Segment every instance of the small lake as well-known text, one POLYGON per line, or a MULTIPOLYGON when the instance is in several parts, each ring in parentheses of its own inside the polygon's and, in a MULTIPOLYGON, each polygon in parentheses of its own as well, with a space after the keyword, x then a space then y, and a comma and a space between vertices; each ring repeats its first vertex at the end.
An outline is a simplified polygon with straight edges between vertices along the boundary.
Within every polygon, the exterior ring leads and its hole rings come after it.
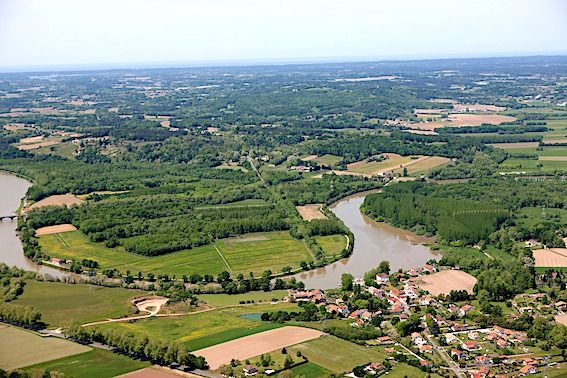
MULTIPOLYGON (((16 220, 10 221, 6 220, 0 223, 0 261, 11 267, 15 266, 29 271, 33 271, 58 277, 65 275, 65 273, 56 269, 37 264, 26 258, 23 253, 22 244, 16 232, 17 224, 16 220)), ((0 170, 0 216, 14 214, 19 207, 22 199, 31 185, 29 181, 0 170)))
POLYGON ((249 314, 243 314, 238 317, 251 320, 261 320, 261 313, 251 313, 249 314))
POLYGON ((394 227, 382 222, 376 222, 361 213, 360 208, 367 193, 361 193, 344 198, 329 208, 341 219, 354 235, 355 241, 352 255, 325 267, 295 275, 297 279, 303 281, 307 288, 315 288, 326 289, 339 287, 342 273, 351 273, 357 278, 362 278, 364 273, 377 266, 384 260, 389 261, 391 270, 395 271, 401 268, 407 269, 422 266, 431 259, 440 259, 440 254, 432 251, 422 244, 428 240, 413 233, 394 227))

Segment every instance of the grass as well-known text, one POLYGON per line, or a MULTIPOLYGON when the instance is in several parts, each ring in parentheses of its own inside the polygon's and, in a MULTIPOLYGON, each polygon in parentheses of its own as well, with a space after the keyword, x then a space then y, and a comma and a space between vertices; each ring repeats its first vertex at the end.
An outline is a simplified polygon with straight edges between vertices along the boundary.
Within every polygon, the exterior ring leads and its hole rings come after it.
POLYGON ((224 270, 232 270, 232 273, 247 273, 251 271, 259 274, 268 269, 278 273, 285 265, 296 266, 303 260, 309 260, 309 254, 305 247, 299 240, 292 238, 289 232, 271 232, 252 234, 246 234, 248 238, 252 237, 266 240, 245 240, 225 239, 219 240, 216 244, 229 265, 229 269, 217 251, 213 244, 159 256, 149 257, 126 252, 121 246, 113 249, 107 248, 101 243, 92 242, 78 230, 69 232, 40 236, 39 241, 43 251, 52 257, 57 257, 69 259, 92 259, 98 262, 101 270, 115 268, 122 272, 129 270, 133 275, 138 272, 147 273, 176 275, 178 277, 194 273, 215 275, 224 270))
MULTIPOLYGON (((436 156, 432 156, 427 159, 421 161, 407 166, 407 171, 409 175, 417 176, 421 174, 425 174, 436 168, 446 165, 450 163, 450 159, 443 157, 436 156)), ((398 173, 403 174, 404 168, 399 168, 395 170, 394 169, 394 173, 398 173)))
POLYGON ((150 362, 139 361, 131 359, 125 356, 115 354, 109 351, 98 349, 94 349, 88 352, 51 361, 27 367, 26 370, 41 369, 46 371, 63 373, 66 376, 79 378, 84 377, 112 377, 124 374, 150 366, 150 362))
POLYGON ((264 200, 262 199, 247 199, 243 200, 219 205, 209 206, 199 206, 195 208, 202 209, 218 208, 235 207, 258 207, 269 206, 270 204, 264 200))
POLYGON ((301 261, 306 261, 310 259, 310 255, 302 242, 291 237, 289 232, 269 232, 271 233, 251 234, 245 236, 250 238, 250 241, 241 241, 237 239, 225 239, 217 241, 216 246, 226 260, 232 271, 237 272, 252 272, 256 274, 260 274, 268 268, 274 272, 279 272, 286 266, 297 267, 301 261), (267 239, 265 240, 252 240, 256 236, 267 239))
POLYGON ((241 301, 255 301, 256 303, 261 302, 269 302, 274 299, 282 300, 287 294, 287 290, 277 290, 269 292, 250 292, 248 293, 231 295, 227 294, 203 294, 198 296, 199 299, 214 307, 236 305, 241 301))
POLYGON ((290 370, 292 377, 307 377, 312 378, 327 377, 333 372, 320 366, 312 362, 308 362, 306 363, 295 367, 290 370))
POLYGON ((24 292, 14 303, 21 305, 31 306, 39 310, 42 314, 42 320, 52 326, 60 326, 76 321, 83 323, 112 317, 117 318, 128 314, 131 308, 128 302, 129 298, 143 295, 146 293, 120 288, 108 288, 90 285, 30 281, 26 281, 24 292))
POLYGON ((431 378, 437 377, 441 377, 436 374, 430 374, 422 371, 418 368, 409 365, 404 363, 401 363, 394 366, 392 370, 388 374, 388 378, 402 378, 407 377, 418 378, 433 377, 431 378))
POLYGON ((565 209, 547 208, 543 209, 540 207, 528 207, 520 210, 517 214, 518 222, 527 227, 531 227, 540 222, 552 222, 556 223, 563 224, 567 223, 567 210, 565 209))
POLYGON ((319 156, 316 158, 312 160, 322 165, 331 166, 335 165, 342 161, 343 159, 342 157, 329 154, 319 156))
POLYGON ((10 370, 40 363, 85 352, 91 348, 58 338, 50 337, 43 337, 29 331, 5 325, 0 323, 0 363, 0 368, 6 370, 10 370))
POLYGON ((172 317, 152 318, 130 323, 118 323, 103 325, 99 327, 127 330, 137 335, 146 335, 150 338, 162 340, 184 342, 191 350, 197 350, 231 340, 269 330, 283 326, 278 324, 243 318, 239 315, 265 312, 281 309, 297 309, 296 304, 284 303, 276 305, 264 304, 229 308, 197 313, 179 317, 172 317))
POLYGON ((552 172, 556 170, 567 170, 567 161, 544 161, 525 159, 513 158, 509 158, 500 164, 500 170, 505 171, 509 171, 544 172, 552 172), (537 167, 541 164, 541 168, 537 167))
POLYGON ((355 366, 371 362, 380 362, 384 360, 385 355, 379 351, 368 347, 364 347, 332 336, 322 336, 322 337, 300 344, 287 348, 289 353, 295 355, 298 350, 312 362, 324 368, 334 372, 349 372, 355 366))
POLYGON ((315 237, 316 242, 327 256, 333 256, 339 254, 346 246, 346 239, 344 235, 330 235, 326 236, 319 236, 315 237))
POLYGON ((350 164, 347 166, 349 171, 365 174, 371 174, 380 170, 395 170, 400 167, 401 164, 407 163, 412 160, 410 156, 401 156, 393 154, 390 154, 390 158, 382 161, 374 161, 370 162, 366 160, 350 164))

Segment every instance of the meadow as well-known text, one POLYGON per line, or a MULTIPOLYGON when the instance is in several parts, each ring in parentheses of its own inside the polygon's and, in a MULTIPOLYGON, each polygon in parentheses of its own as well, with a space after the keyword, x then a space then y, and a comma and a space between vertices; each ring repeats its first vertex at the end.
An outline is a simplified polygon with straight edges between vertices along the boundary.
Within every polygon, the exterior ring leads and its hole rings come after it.
POLYGON ((346 239, 344 235, 329 235, 327 236, 316 236, 315 239, 317 243, 321 248, 325 254, 325 255, 329 256, 333 256, 339 254, 346 246, 346 239))
POLYGON ((24 289, 24 293, 13 302, 20 305, 32 306, 42 312, 42 320, 50 326, 63 326, 73 321, 83 323, 110 318, 118 318, 131 313, 135 308, 129 304, 129 299, 147 294, 143 292, 119 288, 109 288, 91 285, 58 283, 52 282, 43 282, 28 280, 24 289))
POLYGON ((30 331, 17 328, 0 323, 0 355, 0 368, 6 370, 10 370, 68 356, 89 351, 89 347, 58 338, 50 337, 42 337, 30 331))
POLYGON ((258 291, 240 294, 204 294, 198 295, 198 299, 205 302, 207 304, 214 307, 238 305, 242 301, 246 302, 249 301, 254 301, 255 303, 264 302, 270 302, 274 299, 281 301, 287 294, 287 290, 275 290, 268 292, 258 291))
POLYGON ((246 314, 253 314, 277 310, 297 310, 297 305, 289 303, 281 303, 279 304, 266 304, 235 307, 199 312, 178 317, 169 317, 151 318, 131 323, 121 323, 107 324, 99 327, 127 330, 137 335, 146 335, 151 338, 169 341, 178 341, 184 343, 192 350, 197 350, 246 336, 281 327, 281 324, 249 319, 240 316, 246 314))
POLYGON ((336 372, 348 372, 355 366, 371 362, 380 362, 384 360, 386 356, 381 352, 376 349, 367 348, 338 338, 333 336, 322 336, 322 337, 288 348, 289 353, 295 355, 298 350, 312 362, 326 369, 336 372))
POLYGON ((87 352, 50 361, 26 367, 27 372, 35 369, 39 369, 54 372, 58 372, 62 373, 66 376, 79 378, 86 377, 111 377, 120 375, 150 366, 150 362, 136 360, 104 350, 98 349, 94 349, 87 352))
POLYGON ((133 275, 138 272, 147 273, 176 275, 178 277, 194 273, 215 275, 225 270, 234 273, 246 273, 253 272, 258 275, 268 269, 278 272, 287 265, 297 267, 302 260, 309 260, 310 256, 306 248, 299 240, 292 238, 289 232, 271 232, 251 234, 247 234, 245 238, 232 238, 220 240, 213 245, 209 245, 158 256, 149 257, 127 252, 121 247, 111 249, 106 247, 101 243, 92 242, 83 234, 79 231, 68 232, 41 236, 39 240, 42 250, 50 256, 68 259, 91 259, 99 262, 101 270, 115 268, 122 272, 130 271, 133 275))

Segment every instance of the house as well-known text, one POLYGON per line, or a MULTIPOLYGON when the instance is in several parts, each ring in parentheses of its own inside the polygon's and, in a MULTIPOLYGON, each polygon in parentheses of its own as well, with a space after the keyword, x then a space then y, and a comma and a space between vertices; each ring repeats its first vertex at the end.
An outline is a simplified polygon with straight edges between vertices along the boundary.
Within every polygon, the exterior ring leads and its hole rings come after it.
POLYGON ((411 269, 407 272, 410 276, 415 277, 419 275, 419 272, 415 269, 411 268, 413 269, 411 269))
POLYGON ((259 373, 256 367, 252 365, 245 365, 243 369, 245 376, 254 376, 259 373))
POLYGON ((425 264, 423 268, 422 267, 422 272, 427 273, 433 273, 437 271, 436 267, 429 264, 425 264))
POLYGON ((394 342, 391 338, 390 336, 381 336, 383 337, 378 337, 377 340, 380 344, 390 344, 394 342))
POLYGON ((482 349, 480 344, 476 341, 468 341, 463 343, 463 349, 465 349, 467 351, 478 351, 482 349))
POLYGON ((386 274, 384 273, 380 273, 376 275, 375 279, 378 284, 384 284, 388 282, 389 280, 389 276, 386 274))
POLYGON ((399 315, 400 320, 406 320, 410 317, 405 313, 403 313, 399 315))
POLYGON ((410 299, 414 299, 418 298, 419 294, 417 289, 412 286, 411 286, 406 283, 404 286, 404 291, 406 295, 406 297, 410 299))
POLYGON ((373 316, 374 315, 370 312, 366 310, 360 315, 360 319, 367 322, 371 320, 373 316))
POLYGON ((499 348, 504 348, 508 346, 509 345, 507 341, 501 338, 500 337, 497 341, 496 339, 496 343, 499 348))
POLYGON ((451 352, 451 358, 455 358, 456 360, 460 360, 463 358, 464 358, 464 352, 458 349, 452 349, 451 352))
POLYGON ((450 328, 451 330, 455 332, 459 332, 467 330, 467 326, 463 324, 457 323, 453 323, 450 328))
POLYGON ((394 353, 398 354, 398 351, 396 349, 388 347, 384 348, 384 351, 389 354, 394 354, 394 353))
POLYGON ((418 301, 419 305, 422 306, 428 306, 434 301, 428 296, 421 296, 418 301))
POLYGON ((429 368, 433 367, 433 362, 426 360, 420 360, 420 366, 426 367, 429 368))
POLYGON ((424 345, 420 345, 419 348, 420 352, 425 353, 432 353, 433 347, 427 344, 422 344, 424 345))
POLYGON ((450 305, 448 308, 449 313, 454 314, 458 314, 459 312, 459 308, 454 305, 450 305))
POLYGON ((353 327, 361 327, 365 325, 363 324, 365 324, 363 320, 359 319, 355 320, 357 321, 351 323, 350 325, 353 327))
POLYGON ((364 371, 372 375, 376 375, 386 370, 385 366, 383 364, 379 363, 371 363, 364 368, 364 371))
POLYGON ((384 295, 384 291, 381 289, 379 289, 371 286, 366 289, 367 293, 368 292, 372 295, 382 299, 384 295))
POLYGON ((526 247, 530 248, 534 247, 541 246, 541 242, 535 239, 530 239, 525 242, 526 247))
POLYGON ((463 305, 459 310, 459 316, 463 317, 467 315, 467 314, 475 309, 473 306, 469 305, 463 305))
POLYGON ((492 363, 493 362, 489 357, 482 355, 480 356, 476 356, 475 358, 475 362, 482 365, 487 365, 492 363))
POLYGON ((448 333, 446 334, 445 335, 445 339, 447 343, 459 342, 460 341, 456 335, 448 333))
POLYGON ((411 334, 411 338, 414 343, 418 345, 426 344, 426 343, 422 337, 418 332, 414 332, 412 333, 411 334))
POLYGON ((343 317, 346 317, 349 313, 348 307, 346 305, 342 304, 343 305, 337 305, 331 304, 326 306, 326 311, 329 313, 334 313, 343 317))
POLYGON ((469 340, 478 340, 479 338, 479 333, 477 332, 469 332, 467 336, 469 340))
POLYGON ((520 376, 522 376, 530 374, 534 374, 538 373, 538 369, 535 366, 531 365, 524 365, 518 372, 520 376))
POLYGON ((304 291, 300 290, 293 290, 289 289, 288 292, 288 298, 294 300, 298 302, 308 302, 321 303, 326 301, 324 294, 319 289, 313 290, 308 290, 304 291))

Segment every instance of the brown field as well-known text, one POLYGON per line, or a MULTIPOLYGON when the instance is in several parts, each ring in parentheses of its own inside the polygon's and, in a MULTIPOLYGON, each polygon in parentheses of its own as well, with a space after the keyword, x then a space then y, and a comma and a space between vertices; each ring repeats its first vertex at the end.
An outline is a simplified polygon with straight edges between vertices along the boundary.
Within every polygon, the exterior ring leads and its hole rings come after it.
POLYGON ((567 326, 567 315, 555 315, 554 318, 556 322, 565 326, 567 326))
MULTIPOLYGON (((433 156, 429 156, 422 159, 418 159, 411 162, 406 165, 407 170, 409 174, 413 174, 417 172, 423 171, 427 171, 439 166, 446 164, 451 160, 445 157, 433 156)), ((396 173, 403 173, 403 167, 394 171, 396 173)))
POLYGON ((320 178, 325 174, 330 174, 332 173, 338 175, 345 175, 358 176, 367 177, 369 178, 373 176, 370 174, 365 174, 356 172, 348 171, 330 170, 332 171, 326 171, 317 175, 311 177, 315 179, 320 178))
POLYGON ((42 147, 46 147, 58 144, 60 142, 56 140, 47 140, 42 142, 37 143, 27 144, 20 145, 17 147, 19 150, 26 151, 37 149, 42 147))
POLYGON ((567 249, 563 248, 554 248, 552 249, 542 249, 534 250, 533 254, 535 261, 535 267, 567 267, 567 249))
POLYGON ((447 127, 477 126, 484 124, 490 124, 497 125, 506 122, 511 122, 516 120, 516 117, 494 114, 449 114, 447 121, 425 122, 409 124, 406 126, 413 129, 434 131, 436 128, 447 127))
POLYGON ((475 277, 461 270, 445 270, 432 274, 419 277, 416 282, 420 288, 427 291, 434 296, 442 294, 448 295, 451 290, 466 290, 467 292, 472 294, 473 288, 477 281, 475 277))
POLYGON ((229 363, 232 359, 245 360, 263 354, 320 337, 323 333, 316 330, 301 327, 289 326, 263 332, 253 335, 244 337, 192 352, 196 355, 204 357, 212 370, 219 368, 221 365, 229 363))
POLYGON ((567 161, 567 156, 540 156, 538 159, 538 160, 545 161, 567 161))
POLYGON ((66 194, 62 195, 56 195, 50 196, 37 202, 26 208, 26 211, 30 209, 38 208, 46 206, 59 206, 63 205, 68 206, 81 204, 83 201, 76 197, 72 194, 66 194))
POLYGON ((20 139, 19 143, 22 144, 29 144, 41 142, 43 139, 44 138, 43 135, 38 135, 40 136, 29 137, 20 139))
POLYGON ((567 143, 567 139, 547 139, 549 140, 545 140, 543 141, 547 144, 560 144, 567 143))
POLYGON ((320 204, 308 204, 310 205, 296 206, 297 210, 301 216, 304 220, 309 221, 315 219, 327 219, 327 217, 321 210, 322 205, 320 204))
POLYGON ((159 366, 152 366, 147 368, 142 369, 118 376, 120 378, 177 378, 181 376, 186 377, 200 377, 200 376, 190 373, 183 372, 179 371, 175 371, 171 369, 159 366))
POLYGON ((471 104, 453 104, 453 106, 454 110, 459 111, 482 112, 498 112, 506 110, 506 108, 493 105, 471 104))
POLYGON ((118 113, 119 109, 119 107, 113 107, 106 109, 109 111, 107 112, 118 113))
POLYGON ((418 114, 422 114, 426 115, 435 114, 433 115, 440 114, 443 110, 447 110, 445 109, 425 109, 419 108, 414 110, 414 113, 418 114))
POLYGON ((51 234, 73 231, 77 230, 76 227, 70 224, 61 224, 59 225, 49 226, 38 228, 36 231, 36 236, 48 235, 51 234))
POLYGON ((413 129, 409 130, 403 130, 403 132, 404 132, 421 135, 438 135, 438 133, 434 131, 428 130, 416 130, 413 129))
POLYGON ((438 103, 445 103, 458 104, 458 101, 451 99, 430 99, 429 102, 438 103))
POLYGON ((315 155, 309 155, 305 157, 300 160, 307 161, 311 161, 317 158, 319 156, 315 155))
POLYGON ((533 148, 537 148, 539 144, 538 142, 520 142, 518 143, 498 143, 488 144, 491 146, 496 148, 507 149, 512 149, 533 148))

